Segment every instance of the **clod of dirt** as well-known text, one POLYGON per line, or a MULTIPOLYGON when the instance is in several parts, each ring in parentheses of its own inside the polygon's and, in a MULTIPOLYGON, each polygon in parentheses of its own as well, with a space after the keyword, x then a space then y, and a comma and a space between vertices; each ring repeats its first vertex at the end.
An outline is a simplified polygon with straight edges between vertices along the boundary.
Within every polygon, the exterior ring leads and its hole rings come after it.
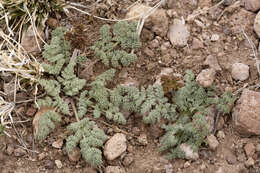
POLYGON ((245 64, 241 63, 234 63, 232 66, 232 77, 236 80, 244 81, 244 80, 248 79, 249 75, 249 66, 245 64))
POLYGON ((248 168, 254 165, 255 163, 254 159, 251 157, 250 156, 246 162, 245 161, 245 166, 248 168))
POLYGON ((53 147, 57 149, 61 149, 63 145, 63 139, 57 139, 59 140, 55 141, 52 143, 52 147, 53 147))
POLYGON ((133 163, 134 159, 132 155, 127 155, 124 159, 123 161, 123 165, 127 167, 131 165, 133 163))
POLYGON ((37 110, 35 108, 31 107, 29 107, 26 112, 26 115, 30 117, 31 117, 35 114, 37 110))
POLYGON ((234 155, 232 151, 228 150, 226 150, 225 153, 225 157, 226 161, 230 164, 233 164, 237 163, 237 159, 235 155, 234 155))
POLYGON ((105 168, 105 173, 126 173, 124 169, 122 167, 118 166, 109 166, 105 168))
POLYGON ((196 80, 200 86, 201 85, 203 87, 208 87, 212 86, 213 82, 214 82, 216 73, 215 69, 209 68, 211 69, 206 69, 201 71, 197 77, 196 80))
POLYGON ((49 17, 46 22, 46 23, 50 28, 55 29, 59 26, 59 23, 57 19, 49 17))
POLYGON ((107 141, 104 147, 104 154, 107 160, 111 161, 115 159, 125 152, 127 148, 126 140, 126 136, 124 134, 120 133, 117 133, 107 141))
POLYGON ((254 12, 258 11, 260 8, 260 1, 258 0, 242 0, 242 2, 241 2, 244 6, 246 10, 254 12))
POLYGON ((155 55, 153 51, 147 47, 145 47, 143 51, 144 51, 145 55, 147 55, 147 56, 152 58, 153 56, 154 58, 154 54, 155 55))
POLYGON ((54 169, 55 164, 54 163, 52 160, 46 160, 45 163, 45 168, 48 169, 54 169))
POLYGON ((38 156, 38 160, 43 160, 47 155, 47 154, 43 152, 42 154, 41 152, 38 156))
POLYGON ((148 47, 150 47, 152 49, 158 48, 160 45, 160 41, 159 43, 158 39, 152 39, 154 40, 150 41, 148 47))
POLYGON ((55 160, 55 165, 56 163, 57 168, 61 169, 63 166, 62 162, 59 160, 55 160))
POLYGON ((244 89, 241 96, 236 105, 233 109, 232 118, 234 129, 243 135, 260 135, 260 116, 259 118, 260 112, 260 92, 251 91, 247 89, 244 89))
POLYGON ((189 145, 184 143, 180 145, 180 149, 185 153, 185 158, 189 160, 195 160, 199 159, 199 156, 198 152, 193 151, 192 147, 189 145))
POLYGON ((140 144, 144 146, 148 144, 147 135, 144 133, 142 133, 137 139, 137 140, 139 143, 140 144))
POLYGON ((172 45, 180 47, 183 47, 187 45, 188 37, 189 39, 190 34, 188 30, 183 21, 178 19, 174 19, 173 23, 169 28, 168 37, 172 44, 172 45))
POLYGON ((14 146, 12 145, 8 145, 6 151, 6 152, 9 156, 13 154, 12 153, 14 152, 14 146))
POLYGON ((25 150, 21 148, 18 148, 14 150, 14 154, 16 157, 20 157, 25 155, 26 153, 26 151, 25 150))
POLYGON ((255 145, 252 143, 247 143, 244 147, 245 152, 248 158, 253 156, 255 152, 255 145))
POLYGON ((202 41, 196 38, 193 38, 192 43, 191 49, 194 50, 198 50, 203 48, 204 46, 202 41))
POLYGON ((260 39, 260 11, 259 11, 256 16, 254 22, 254 30, 260 39))
POLYGON ((216 70, 217 71, 221 71, 222 70, 220 66, 216 57, 217 56, 209 55, 206 59, 204 63, 204 65, 207 65, 211 68, 216 70))
POLYGON ((43 39, 44 41, 44 32, 39 28, 38 27, 34 33, 32 26, 30 26, 27 31, 23 33, 22 38, 21 44, 24 49, 25 50, 29 53, 35 55, 41 51, 39 48, 40 47, 41 48, 43 44, 42 39, 43 39), (35 33, 39 33, 35 35, 35 33), (40 37, 42 38, 41 40, 40 37), (36 40, 37 37, 37 42, 36 40), (39 44, 39 47, 38 46, 39 44))
POLYGON ((215 136, 211 134, 212 135, 207 136, 207 140, 210 150, 211 148, 214 152, 216 149, 219 145, 219 143, 215 136))
POLYGON ((76 147, 69 153, 68 154, 69 160, 73 162, 75 162, 79 161, 81 157, 81 153, 79 148, 77 147, 76 147))

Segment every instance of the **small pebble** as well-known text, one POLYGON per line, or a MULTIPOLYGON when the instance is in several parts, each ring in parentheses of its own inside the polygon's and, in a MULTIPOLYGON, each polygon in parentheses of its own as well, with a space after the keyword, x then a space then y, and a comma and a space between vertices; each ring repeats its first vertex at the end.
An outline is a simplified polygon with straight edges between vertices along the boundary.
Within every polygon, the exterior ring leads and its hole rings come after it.
POLYGON ((254 159, 251 157, 250 156, 246 162, 245 161, 245 166, 248 168, 254 165, 255 163, 254 159))
POLYGON ((20 157, 25 155, 26 153, 26 151, 25 150, 21 148, 18 148, 14 150, 14 154, 16 157, 20 157))
POLYGON ((211 37, 211 41, 218 41, 220 37, 218 34, 213 34, 211 37))
POLYGON ((218 130, 217 137, 220 139, 224 139, 225 137, 225 133, 224 132, 220 130, 219 132, 218 130))
POLYGON ((183 166, 185 168, 191 167, 189 166, 191 165, 190 162, 186 161, 183 166))
POLYGON ((56 163, 57 168, 61 169, 63 165, 62 166, 62 162, 59 160, 55 160, 55 165, 56 163))

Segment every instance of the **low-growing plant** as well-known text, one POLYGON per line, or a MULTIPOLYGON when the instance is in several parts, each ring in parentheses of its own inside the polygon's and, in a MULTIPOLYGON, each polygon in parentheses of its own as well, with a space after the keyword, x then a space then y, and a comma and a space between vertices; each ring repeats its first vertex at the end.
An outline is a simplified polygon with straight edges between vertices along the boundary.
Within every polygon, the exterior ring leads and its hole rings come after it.
MULTIPOLYGON (((44 69, 51 79, 42 79, 38 82, 44 89, 47 96, 37 101, 39 107, 51 109, 40 116, 38 124, 38 131, 37 138, 41 140, 45 139, 50 132, 55 128, 55 122, 61 122, 61 116, 70 114, 69 105, 62 99, 61 95, 64 94, 70 97, 80 94, 77 102, 77 110, 73 104, 72 106, 77 122, 71 123, 67 128, 70 134, 67 139, 66 150, 69 154, 72 150, 79 145, 82 154, 87 163, 95 167, 102 165, 102 153, 100 149, 103 145, 107 138, 104 132, 98 128, 94 121, 90 121, 85 115, 93 115, 94 118, 99 118, 104 115, 107 120, 120 124, 126 124, 127 120, 122 112, 127 112, 135 114, 141 114, 144 123, 149 124, 159 123, 163 118, 168 122, 162 126, 166 133, 162 138, 159 151, 167 154, 167 159, 180 158, 185 158, 184 152, 181 149, 181 144, 187 144, 195 151, 197 151, 209 133, 206 123, 207 108, 212 105, 215 105, 219 112, 229 113, 235 100, 231 93, 226 93, 218 97, 213 88, 203 88, 196 83, 194 74, 190 71, 186 72, 184 85, 178 85, 174 82, 168 81, 169 87, 173 86, 173 92, 168 87, 166 92, 172 94, 172 100, 165 96, 165 87, 158 85, 138 88, 134 86, 120 85, 110 88, 107 86, 113 80, 116 70, 112 68, 97 76, 95 80, 87 84, 86 81, 77 77, 74 72, 74 67, 77 63, 70 59, 70 43, 64 39, 64 34, 65 30, 62 28, 57 28, 52 34, 51 44, 45 46, 44 57, 48 62, 42 65, 44 69), (81 91, 85 85, 87 90, 81 91)), ((106 25, 101 28, 101 40, 97 42, 93 48, 95 50, 96 56, 100 58, 105 65, 109 66, 110 62, 116 68, 119 64, 118 60, 123 65, 129 65, 123 62, 128 58, 122 54, 129 53, 120 53, 119 47, 130 50, 140 46, 139 41, 134 34, 133 29, 134 24, 124 22, 115 24, 111 33, 110 28, 106 25), (122 59, 113 59, 113 56, 120 56, 122 59)))
POLYGON ((136 60, 136 56, 133 52, 133 50, 140 47, 141 43, 138 35, 136 32, 136 22, 132 22, 128 23, 127 21, 122 21, 117 23, 113 25, 112 32, 109 25, 103 25, 100 30, 100 40, 99 40, 91 47, 94 51, 95 53, 95 57, 96 57, 102 61, 102 63, 106 65, 106 66, 110 66, 110 64, 114 67, 118 67, 120 62, 123 66, 127 66, 136 60), (129 53, 127 52, 132 51, 129 53))
POLYGON ((46 112, 42 114, 38 122, 38 130, 37 139, 45 139, 54 127, 53 121, 60 121, 60 115, 58 115, 57 111, 60 112, 65 115, 69 115, 69 107, 68 103, 63 100, 60 95, 62 91, 66 96, 72 96, 78 94, 81 89, 82 89, 86 82, 84 79, 78 79, 74 73, 75 62, 70 62, 70 44, 64 38, 65 29, 60 27, 52 32, 52 37, 50 45, 45 45, 45 49, 43 53, 43 57, 49 62, 43 64, 44 71, 49 74, 54 75, 52 80, 41 79, 37 82, 45 89, 47 96, 42 99, 37 100, 37 105, 39 108, 44 107, 50 107, 56 110, 56 111, 51 110, 46 112), (64 69, 62 68, 67 65, 64 69))
POLYGON ((70 135, 67 139, 66 146, 66 150, 68 153, 72 152, 75 147, 79 144, 83 158, 85 159, 87 163, 94 167, 101 166, 102 162, 102 153, 99 148, 103 146, 103 144, 107 139, 108 138, 103 131, 97 127, 94 121, 91 121, 87 118, 85 118, 75 123, 71 123, 67 128, 70 132, 74 134, 75 135, 70 135))

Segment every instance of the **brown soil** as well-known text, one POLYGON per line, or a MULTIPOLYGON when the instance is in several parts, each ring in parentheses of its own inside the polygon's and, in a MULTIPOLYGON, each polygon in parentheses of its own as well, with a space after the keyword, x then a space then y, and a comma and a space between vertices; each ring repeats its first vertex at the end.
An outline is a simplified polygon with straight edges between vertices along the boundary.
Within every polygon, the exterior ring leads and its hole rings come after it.
MULTIPOLYGON (((252 50, 239 28, 244 28, 248 36, 252 39, 254 43, 258 43, 256 34, 253 31, 253 22, 256 14, 251 12, 246 11, 243 7, 238 7, 233 10, 225 12, 219 20, 217 19, 228 6, 221 5, 213 10, 210 10, 208 14, 200 15, 200 20, 204 20, 204 24, 209 24, 209 27, 202 28, 194 23, 188 24, 190 33, 189 47, 179 48, 170 47, 165 53, 157 49, 152 50, 155 56, 149 58, 143 51, 148 45, 151 40, 155 38, 154 34, 145 27, 142 36, 142 47, 137 52, 138 60, 134 63, 127 67, 121 68, 113 84, 117 84, 125 81, 131 78, 137 81, 139 85, 145 86, 154 82, 157 74, 165 67, 169 67, 173 68, 174 72, 183 76, 186 69, 191 69, 196 75, 206 68, 203 63, 208 55, 216 56, 222 69, 221 71, 217 73, 217 78, 214 84, 218 92, 222 93, 228 88, 234 92, 248 83, 249 86, 260 82, 255 65, 255 61, 252 56, 252 50), (230 70, 231 66, 235 62, 240 62, 250 65, 250 78, 243 82, 237 82, 232 79, 230 70), (221 38, 213 43, 212 41, 204 42, 203 48, 196 50, 191 49, 193 38, 205 38, 213 34, 218 34, 221 38), (158 60, 166 58, 166 62, 158 60)), ((194 161, 189 161, 178 159, 169 162, 162 157, 157 151, 159 139, 154 137, 154 132, 150 126, 144 126, 139 120, 132 117, 129 118, 126 126, 119 126, 125 131, 132 133, 133 128, 137 127, 141 133, 145 133, 148 138, 148 145, 142 146, 137 143, 135 138, 127 135, 128 143, 128 150, 126 155, 132 157, 134 161, 130 166, 124 166, 127 173, 147 173, 154 172, 163 173, 164 166, 171 163, 173 168, 173 172, 184 173, 239 173, 260 173, 260 153, 256 153, 252 156, 256 162, 253 167, 247 168, 244 164, 247 159, 244 149, 244 145, 249 142, 256 144, 260 144, 260 139, 256 137, 245 138, 238 135, 232 128, 230 115, 224 116, 224 125, 220 130, 225 133, 225 138, 219 140, 220 144, 216 150, 212 151, 204 145, 199 152, 201 159, 194 161)), ((33 133, 32 124, 33 116, 29 117, 25 113, 33 105, 24 103, 17 106, 15 120, 23 120, 29 118, 30 122, 15 124, 16 130, 23 136, 17 137, 14 127, 6 130, 12 137, 0 136, 0 172, 5 173, 25 173, 52 172, 56 173, 69 172, 73 172, 78 173, 83 172, 90 173, 94 171, 86 165, 83 159, 76 163, 70 162, 64 148, 60 149, 56 149, 52 147, 52 143, 58 139, 63 139, 66 132, 66 124, 76 121, 73 117, 67 117, 64 124, 60 125, 43 143, 38 143, 33 137, 33 133), (20 144, 18 140, 21 137, 29 149, 37 152, 28 151, 21 156, 11 150, 16 150, 20 144), (60 160, 63 165, 61 169, 58 169, 55 164, 55 160, 60 160), (38 155, 43 153, 46 156, 40 160, 38 155)), ((64 17, 59 21, 60 25, 70 28, 71 32, 67 36, 72 42, 73 48, 78 48, 83 52, 91 59, 93 55, 89 48, 99 36, 98 29, 107 22, 78 13, 74 11, 71 17, 64 17)), ((109 18, 118 18, 123 17, 125 9, 132 3, 132 0, 124 1, 116 0, 114 1, 109 1, 97 7, 91 8, 91 12, 96 15, 109 18)), ((183 16, 185 19, 196 9, 188 0, 178 1, 173 0, 174 4, 172 10, 176 12, 179 17, 183 16)), ((93 79, 97 75, 107 69, 99 62, 93 66, 93 75, 89 80, 93 79)), ((122 166, 123 158, 119 158, 112 162, 108 162, 104 159, 104 168, 108 165, 115 165, 122 166)), ((209 0, 202 0, 197 4, 202 8, 205 6, 211 7, 215 4, 209 0)), ((99 123, 105 132, 109 131, 111 136, 114 132, 110 128, 99 123)), ((168 41, 167 38, 161 38, 160 45, 168 41)), ((85 1, 86 5, 94 4, 89 0, 87 4, 85 1)), ((80 67, 78 73, 84 69, 84 67, 80 67)), ((28 92, 26 96, 33 96, 28 92)))

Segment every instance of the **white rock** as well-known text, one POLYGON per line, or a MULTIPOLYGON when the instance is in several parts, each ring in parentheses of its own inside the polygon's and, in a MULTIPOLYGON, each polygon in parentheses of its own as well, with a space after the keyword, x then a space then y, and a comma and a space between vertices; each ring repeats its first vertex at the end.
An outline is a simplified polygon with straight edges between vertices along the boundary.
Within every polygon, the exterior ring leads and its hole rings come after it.
POLYGON ((58 139, 58 140, 53 142, 52 145, 52 147, 59 149, 62 148, 63 144, 63 139, 58 139))
POLYGON ((224 139, 225 137, 225 133, 224 132, 220 130, 219 132, 218 130, 217 137, 220 139, 224 139))
POLYGON ((217 146, 218 148, 219 143, 215 136, 211 134, 211 135, 208 136, 207 139, 208 144, 210 149, 215 150, 216 150, 217 146))
POLYGON ((201 85, 203 87, 210 87, 213 83, 215 79, 216 71, 214 69, 210 68, 211 69, 206 69, 201 71, 201 73, 197 76, 196 80, 200 86, 201 85))
POLYGON ((183 21, 178 19, 174 19, 173 24, 169 26, 168 37, 169 39, 172 44, 172 45, 177 46, 183 47, 187 45, 188 37, 189 39, 190 34, 187 28, 183 22, 183 21))
POLYGON ((182 150, 185 154, 185 158, 189 160, 195 160, 199 159, 199 156, 198 152, 194 152, 192 148, 190 148, 192 147, 184 143, 180 145, 180 150, 182 150))
POLYGON ((104 148, 104 154, 107 160, 111 160, 110 161, 115 159, 125 152, 127 148, 126 140, 126 136, 124 134, 120 133, 117 133, 107 141, 104 148))
POLYGON ((254 30, 258 36, 259 39, 260 37, 260 11, 259 11, 256 16, 255 18, 254 25, 254 30))
POLYGON ((236 80, 244 81, 244 80, 248 79, 249 75, 249 66, 245 64, 241 63, 234 63, 232 66, 232 77, 236 80))
POLYGON ((211 41, 218 41, 220 37, 218 34, 213 34, 211 37, 211 41))
POLYGON ((63 165, 61 161, 59 160, 55 160, 55 165, 56 163, 57 168, 61 169, 63 165))
POLYGON ((245 161, 245 166, 248 168, 254 165, 255 163, 254 159, 251 157, 250 156, 246 162, 245 161))

